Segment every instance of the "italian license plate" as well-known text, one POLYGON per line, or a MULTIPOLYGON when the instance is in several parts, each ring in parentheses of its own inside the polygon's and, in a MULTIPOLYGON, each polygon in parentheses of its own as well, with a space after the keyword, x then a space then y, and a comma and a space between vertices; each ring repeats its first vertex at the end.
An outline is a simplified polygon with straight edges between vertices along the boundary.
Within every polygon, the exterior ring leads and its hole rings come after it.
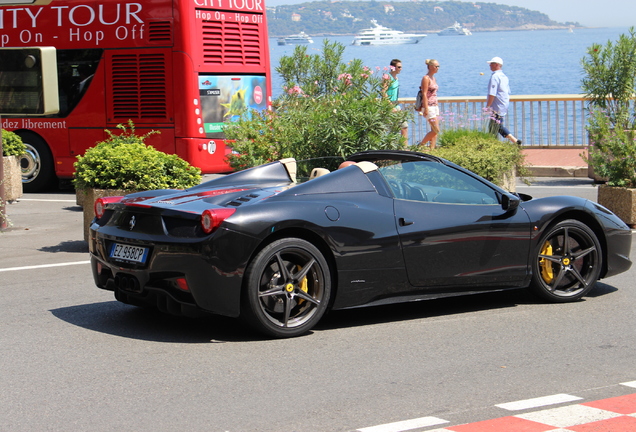
POLYGON ((111 250, 110 257, 111 258, 128 262, 139 263, 145 263, 148 253, 148 248, 128 245, 118 243, 114 243, 111 250))

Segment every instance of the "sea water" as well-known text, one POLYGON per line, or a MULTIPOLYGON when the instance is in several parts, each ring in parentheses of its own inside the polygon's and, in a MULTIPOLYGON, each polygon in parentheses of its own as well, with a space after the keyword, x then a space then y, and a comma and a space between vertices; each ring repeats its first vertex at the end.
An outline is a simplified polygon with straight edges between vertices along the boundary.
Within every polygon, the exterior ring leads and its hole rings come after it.
MULTIPOLYGON (((352 36, 328 37, 333 41, 337 41, 346 46, 343 60, 361 59, 365 65, 374 69, 378 66, 382 68, 387 67, 393 58, 402 60, 403 68, 400 76, 400 97, 415 97, 422 77, 426 72, 425 59, 437 59, 441 67, 436 77, 440 96, 484 96, 491 72, 486 62, 496 56, 501 57, 504 62, 503 70, 509 78, 512 95, 581 94, 581 79, 583 75, 581 61, 590 46, 595 43, 605 45, 608 40, 616 41, 621 34, 628 34, 628 28, 591 28, 587 29, 575 29, 571 33, 567 29, 551 30, 484 32, 475 32, 470 36, 455 36, 441 37, 433 33, 417 44, 380 46, 351 46, 352 36)), ((278 46, 275 39, 270 39, 273 93, 274 98, 282 93, 282 80, 275 70, 282 56, 290 56, 296 47, 292 45, 278 46)), ((313 37, 314 43, 307 46, 309 53, 317 54, 321 52, 324 37, 313 37)))

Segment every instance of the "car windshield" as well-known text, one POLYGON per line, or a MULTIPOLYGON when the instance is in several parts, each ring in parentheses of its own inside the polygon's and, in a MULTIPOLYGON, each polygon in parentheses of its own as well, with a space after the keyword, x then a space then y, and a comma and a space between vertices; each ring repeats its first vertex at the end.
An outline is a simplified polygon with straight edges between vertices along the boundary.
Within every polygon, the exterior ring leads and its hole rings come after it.
POLYGON ((375 162, 393 192, 396 198, 409 200, 445 203, 468 204, 498 204, 496 192, 487 185, 459 170, 434 161, 406 161, 384 160, 375 162))

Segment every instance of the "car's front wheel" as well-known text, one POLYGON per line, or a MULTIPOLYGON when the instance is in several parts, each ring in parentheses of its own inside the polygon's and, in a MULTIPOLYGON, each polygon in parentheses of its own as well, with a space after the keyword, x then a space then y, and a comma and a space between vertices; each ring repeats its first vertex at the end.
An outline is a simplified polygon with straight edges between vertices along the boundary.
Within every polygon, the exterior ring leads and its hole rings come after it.
POLYGON ((565 302, 578 300, 588 293, 593 287, 599 278, 602 264, 602 253, 600 244, 596 235, 589 227, 576 220, 565 220, 555 225, 544 234, 535 252, 532 265, 533 275, 531 287, 537 294, 546 299, 555 302, 565 302))
POLYGON ((307 241, 296 238, 285 238, 273 242, 258 253, 248 267, 245 280, 244 304, 242 315, 248 323, 263 333, 280 338, 297 336, 307 332, 318 322, 325 312, 331 295, 331 274, 328 264, 320 250, 307 241))

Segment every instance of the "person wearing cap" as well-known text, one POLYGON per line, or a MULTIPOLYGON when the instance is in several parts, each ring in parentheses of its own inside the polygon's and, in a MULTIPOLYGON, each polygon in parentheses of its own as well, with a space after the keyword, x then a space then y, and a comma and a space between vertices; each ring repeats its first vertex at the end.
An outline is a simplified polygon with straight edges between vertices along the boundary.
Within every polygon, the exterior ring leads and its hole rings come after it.
POLYGON ((490 131, 494 133, 498 133, 503 137, 516 144, 521 145, 522 141, 513 136, 504 125, 504 118, 508 110, 510 89, 508 77, 502 72, 503 60, 499 57, 494 57, 492 60, 488 61, 492 74, 489 80, 487 98, 486 109, 492 113, 490 124, 490 131))

